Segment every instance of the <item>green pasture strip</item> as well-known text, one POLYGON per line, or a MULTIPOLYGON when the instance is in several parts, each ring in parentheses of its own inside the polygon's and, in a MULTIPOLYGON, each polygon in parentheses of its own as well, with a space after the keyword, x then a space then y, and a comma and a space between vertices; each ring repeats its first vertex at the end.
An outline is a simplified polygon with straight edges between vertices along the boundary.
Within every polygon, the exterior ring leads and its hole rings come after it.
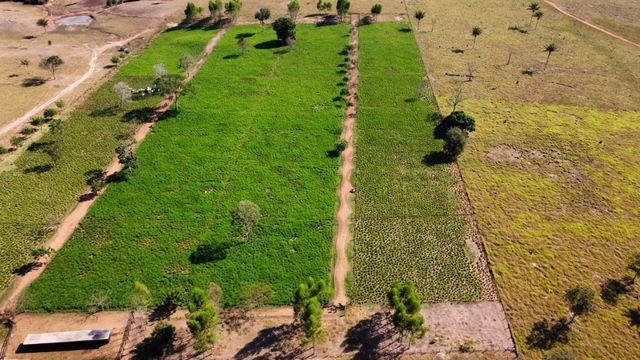
POLYGON ((161 34, 140 56, 130 60, 114 78, 100 87, 64 121, 61 148, 61 158, 54 167, 50 157, 42 150, 56 139, 50 134, 46 134, 39 140, 16 161, 16 168, 0 172, 0 251, 0 289, 5 289, 13 274, 31 260, 30 250, 40 245, 50 235, 61 217, 77 203, 79 197, 87 187, 87 172, 105 167, 113 158, 115 149, 131 132, 140 114, 153 108, 160 100, 160 96, 150 96, 127 104, 124 110, 119 109, 119 102, 112 88, 117 81, 126 81, 132 88, 152 85, 154 58, 164 61, 171 72, 178 73, 169 64, 176 63, 183 52, 200 52, 216 31, 192 30, 177 30, 161 34), (174 40, 183 38, 188 34, 189 43, 184 44, 174 40))
POLYGON ((97 294, 107 298, 108 308, 130 307, 133 281, 141 281, 149 287, 156 305, 171 291, 185 291, 194 286, 206 287, 212 282, 222 287, 224 307, 238 305, 242 292, 251 284, 266 284, 274 291, 266 303, 274 305, 289 303, 297 285, 307 277, 329 279, 339 158, 327 156, 339 138, 344 112, 344 100, 339 98, 344 87, 345 47, 348 43, 348 26, 298 25, 296 44, 290 52, 277 41, 273 30, 256 26, 235 26, 230 28, 192 82, 192 91, 181 99, 180 113, 160 122, 138 149, 139 166, 126 182, 113 183, 97 202, 70 241, 58 255, 39 280, 32 285, 25 299, 28 310, 84 310, 97 294), (252 201, 260 207, 263 217, 250 241, 239 240, 231 225, 231 212, 242 199, 252 201), (193 264, 189 256, 202 243, 235 242, 223 260, 193 264), (237 43, 242 36, 250 43, 243 55, 237 43))
POLYGON ((477 300, 481 295, 481 283, 470 267, 471 259, 463 237, 466 230, 466 221, 458 215, 459 201, 452 189, 455 183, 443 164, 427 165, 423 160, 425 155, 441 149, 442 142, 433 138, 435 108, 430 95, 422 91, 425 76, 416 44, 408 24, 398 23, 381 23, 360 27, 360 43, 356 153, 354 182, 356 189, 354 222, 355 226, 353 269, 352 298, 359 302, 376 303, 385 301, 385 293, 395 281, 413 281, 425 302, 453 301, 458 302, 477 300))

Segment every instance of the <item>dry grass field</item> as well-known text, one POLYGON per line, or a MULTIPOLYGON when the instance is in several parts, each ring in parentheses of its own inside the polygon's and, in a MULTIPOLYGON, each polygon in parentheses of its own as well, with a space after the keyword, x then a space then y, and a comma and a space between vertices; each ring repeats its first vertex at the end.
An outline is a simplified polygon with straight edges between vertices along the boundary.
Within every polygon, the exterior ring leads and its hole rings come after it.
POLYGON ((551 320, 570 315, 562 297, 567 289, 582 284, 596 291, 596 309, 592 314, 576 320, 571 326, 567 344, 555 344, 554 349, 568 348, 580 358, 629 359, 640 357, 640 348, 632 346, 640 337, 627 310, 638 306, 639 287, 620 297, 617 305, 606 304, 600 297, 600 287, 607 279, 621 279, 632 250, 640 248, 640 210, 640 162, 636 155, 637 139, 640 134, 639 50, 570 20, 543 4, 544 16, 537 27, 528 25, 530 16, 526 1, 480 0, 458 1, 431 0, 409 5, 410 14, 418 8, 428 13, 417 35, 436 96, 444 113, 451 110, 451 94, 461 85, 466 100, 459 107, 476 117, 478 130, 473 133, 460 165, 483 234, 492 267, 522 358, 539 358, 550 352, 529 346, 526 341, 534 323, 545 318, 551 320), (544 71, 545 47, 552 40, 559 50, 552 54, 548 69, 544 71), (483 31, 474 50, 471 30, 478 25, 483 31), (473 82, 467 82, 465 76, 470 66, 475 69, 473 82), (431 18, 436 18, 435 30, 430 32, 431 18), (511 62, 507 66, 508 48, 513 52, 511 62), (515 25, 528 33, 508 30, 515 25))

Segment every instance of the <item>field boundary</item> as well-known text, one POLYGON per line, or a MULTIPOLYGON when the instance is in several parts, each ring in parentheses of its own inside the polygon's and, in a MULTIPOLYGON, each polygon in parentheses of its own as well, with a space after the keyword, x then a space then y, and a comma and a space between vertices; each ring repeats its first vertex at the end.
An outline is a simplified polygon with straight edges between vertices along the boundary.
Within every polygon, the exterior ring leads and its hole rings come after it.
MULTIPOLYGON (((72 235, 75 229, 86 216, 91 206, 97 199, 108 187, 108 186, 99 193, 87 200, 82 200, 67 214, 62 218, 55 232, 44 244, 56 251, 60 250, 72 235)), ((33 282, 42 274, 53 257, 50 257, 42 262, 40 267, 11 282, 7 289, 9 289, 2 300, 3 304, 5 310, 15 310, 20 296, 28 287, 33 282)), ((137 129, 134 136, 135 140, 135 146, 138 146, 150 131, 157 120, 165 113, 176 98, 177 92, 173 92, 165 97, 156 108, 153 114, 148 121, 137 129)), ((185 75, 185 82, 189 82, 199 70, 213 50, 219 41, 226 32, 227 28, 222 28, 206 45, 198 59, 185 75)), ((106 168, 105 171, 107 177, 116 173, 121 170, 122 166, 115 155, 112 161, 106 168)))

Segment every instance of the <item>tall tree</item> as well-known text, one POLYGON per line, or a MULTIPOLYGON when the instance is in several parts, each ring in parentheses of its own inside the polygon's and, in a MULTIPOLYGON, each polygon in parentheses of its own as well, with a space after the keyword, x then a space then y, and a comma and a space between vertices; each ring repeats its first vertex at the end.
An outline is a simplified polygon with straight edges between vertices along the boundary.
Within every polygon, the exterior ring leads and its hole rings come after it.
POLYGON ((544 70, 546 70, 549 62, 550 57, 552 53, 557 51, 558 49, 555 43, 551 42, 546 46, 544 51, 548 53, 547 59, 546 59, 545 63, 544 70))
POLYGON ((528 5, 527 9, 532 12, 531 13, 530 24, 528 25, 531 25, 533 18, 535 13, 541 9, 540 4, 537 2, 532 2, 528 5))
POLYGON ((382 10, 382 5, 378 3, 375 3, 371 8, 371 13, 375 21, 376 19, 377 21, 377 17, 381 14, 382 10))
POLYGON ((242 8, 242 2, 239 0, 230 0, 229 2, 225 4, 225 13, 232 18, 233 21, 235 21, 239 15, 242 8))
POLYGON ((475 49, 475 48, 477 37, 481 35, 482 33, 482 29, 479 27, 473 27, 471 33, 473 37, 473 44, 472 48, 475 49))
POLYGON ((202 8, 197 7, 193 2, 188 2, 184 11, 185 17, 185 21, 187 22, 191 22, 194 20, 198 13, 202 12, 202 8))
POLYGON ((322 306, 325 306, 330 300, 332 293, 331 289, 329 288, 324 280, 316 280, 310 277, 304 282, 299 285, 294 294, 294 300, 293 307, 296 320, 300 320, 304 310, 307 304, 311 298, 316 298, 322 306))
POLYGON ((421 21, 425 16, 426 15, 424 11, 420 10, 416 10, 414 14, 415 19, 418 21, 418 30, 420 30, 420 27, 421 21))
POLYGON ((49 70, 51 73, 54 80, 56 79, 55 73, 56 73, 57 68, 64 64, 63 60, 58 56, 54 55, 43 59, 40 64, 41 67, 49 70))
POLYGON ((37 20, 36 24, 44 29, 45 34, 46 33, 48 24, 48 20, 45 18, 41 18, 37 20))
POLYGON ((223 7, 223 5, 222 0, 209 0, 208 7, 209 10, 212 18, 216 18, 217 17, 219 21, 220 20, 222 15, 223 7))
POLYGON ((350 5, 350 1, 348 0, 337 0, 336 7, 337 14, 339 15, 341 21, 342 21, 344 16, 349 13, 350 5))
POLYGON ((399 283, 394 284, 387 295, 389 304, 394 310, 393 319, 393 323, 397 330, 404 336, 408 334, 410 343, 416 338, 422 338, 425 334, 427 330, 424 324, 425 319, 420 312, 421 308, 421 301, 411 281, 403 284, 399 283))
POLYGON ((287 7, 290 17, 295 21, 297 17, 298 13, 300 9, 300 4, 299 0, 291 0, 287 5, 287 7))
POLYGON ((191 294, 191 298, 188 303, 187 326, 196 341, 195 349, 201 353, 206 351, 208 347, 216 342, 217 338, 217 328, 219 324, 218 311, 216 307, 211 302, 206 291, 198 288, 194 288, 191 294))
POLYGON ((303 330, 305 339, 311 342, 315 353, 315 347, 317 342, 323 338, 324 332, 322 326, 322 306, 318 298, 314 296, 305 304, 300 320, 303 330))
POLYGON ((295 39, 296 35, 295 29, 297 24, 290 18, 284 17, 280 17, 273 22, 272 25, 273 30, 276 32, 277 38, 283 42, 287 42, 287 39, 295 39))
POLYGON ((540 11, 536 11, 533 15, 537 20, 536 21, 535 28, 533 29, 537 29, 540 19, 544 16, 544 12, 540 11))

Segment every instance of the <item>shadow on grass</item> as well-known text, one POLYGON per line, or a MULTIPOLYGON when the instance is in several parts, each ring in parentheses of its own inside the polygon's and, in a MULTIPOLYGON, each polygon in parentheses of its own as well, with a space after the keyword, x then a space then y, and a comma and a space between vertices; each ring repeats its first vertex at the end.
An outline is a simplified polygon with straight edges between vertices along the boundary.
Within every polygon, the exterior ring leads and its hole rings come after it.
POLYGON ((44 164, 46 165, 39 165, 28 168, 23 171, 26 174, 33 174, 31 173, 41 174, 45 173, 53 169, 53 165, 49 164, 44 164))
POLYGON ((54 144, 54 142, 52 141, 38 141, 40 142, 35 142, 29 145, 26 151, 35 152, 46 149, 48 147, 54 144))
POLYGON ((261 330, 255 338, 244 346, 239 352, 234 355, 234 360, 239 360, 251 358, 266 358, 289 359, 296 359, 300 358, 304 351, 297 345, 297 340, 298 326, 291 324, 285 324, 261 330), (266 357, 266 355, 260 356, 263 352, 271 356, 266 357))
POLYGON ((635 327, 640 331, 640 307, 633 309, 627 309, 623 315, 629 319, 629 325, 635 327))
POLYGON ((404 33, 411 33, 412 31, 412 29, 407 27, 402 27, 404 28, 398 29, 399 32, 404 33))
POLYGON ((439 151, 431 151, 431 152, 423 156, 422 163, 427 166, 432 167, 430 166, 435 166, 443 164, 448 164, 452 162, 450 158, 443 153, 445 152, 439 151))
POLYGON ((557 343, 566 344, 569 340, 568 334, 570 330, 570 321, 563 317, 552 323, 545 319, 534 323, 530 333, 526 338, 527 345, 531 348, 543 349, 547 350, 552 348, 557 343))
POLYGON ((232 59, 236 59, 240 57, 240 54, 231 54, 224 56, 223 59, 227 60, 232 59))
POLYGON ((287 45, 283 41, 277 40, 268 40, 254 45, 254 48, 259 49, 273 49, 280 48, 287 45))
POLYGON ((20 276, 24 276, 30 272, 39 268, 44 264, 41 263, 36 261, 32 261, 17 268, 12 271, 12 274, 20 276))
POLYGON ((24 87, 33 87, 40 86, 46 83, 45 79, 41 77, 30 77, 32 78, 27 78, 22 81, 21 86, 24 87))
POLYGON ((256 34, 254 33, 240 33, 235 36, 236 40, 237 39, 249 38, 254 36, 256 34))
POLYGON ((619 280, 615 279, 608 279, 601 285, 600 294, 602 299, 608 304, 613 305, 617 304, 618 299, 620 295, 626 294, 632 290, 631 284, 629 283, 628 279, 619 280))
POLYGON ((120 107, 116 105, 115 105, 104 108, 93 110, 90 114, 91 117, 100 117, 113 116, 117 114, 120 109, 120 107))
POLYGON ((122 117, 122 121, 125 122, 138 124, 148 122, 155 113, 155 107, 143 107, 126 112, 122 117))

